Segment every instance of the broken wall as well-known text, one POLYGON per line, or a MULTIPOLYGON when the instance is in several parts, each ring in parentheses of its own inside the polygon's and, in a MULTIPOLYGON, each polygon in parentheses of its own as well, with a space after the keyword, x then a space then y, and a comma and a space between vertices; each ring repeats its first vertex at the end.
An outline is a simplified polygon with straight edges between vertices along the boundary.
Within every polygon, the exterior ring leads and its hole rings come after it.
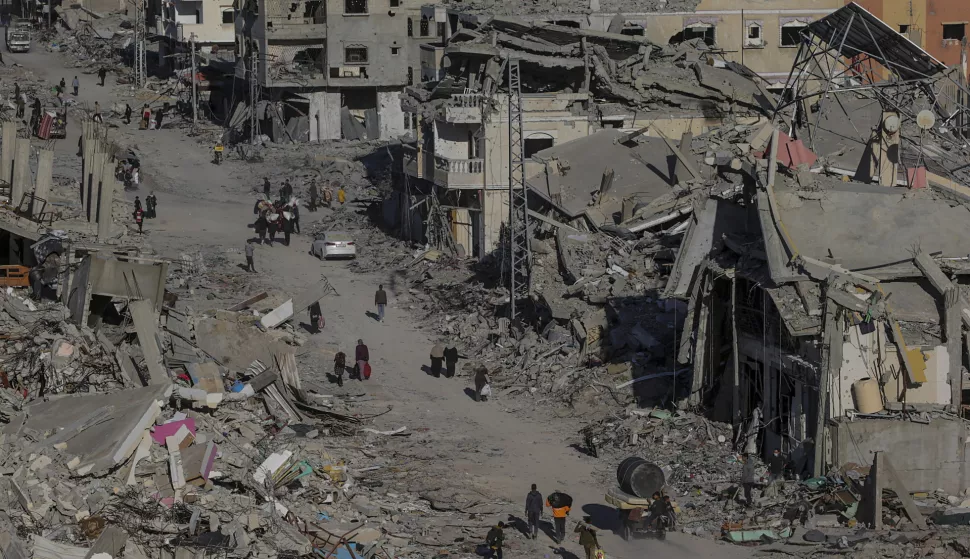
POLYGON ((379 117, 380 135, 381 139, 391 139, 405 134, 404 112, 401 103, 401 90, 377 90, 377 101, 379 117))
POLYGON ((831 440, 831 463, 838 468, 848 463, 872 464, 874 452, 886 452, 909 491, 942 489, 952 494, 959 494, 970 485, 970 473, 967 462, 967 438, 970 434, 968 426, 960 422, 938 419, 927 424, 908 421, 862 420, 853 421, 841 420, 829 425, 831 440))

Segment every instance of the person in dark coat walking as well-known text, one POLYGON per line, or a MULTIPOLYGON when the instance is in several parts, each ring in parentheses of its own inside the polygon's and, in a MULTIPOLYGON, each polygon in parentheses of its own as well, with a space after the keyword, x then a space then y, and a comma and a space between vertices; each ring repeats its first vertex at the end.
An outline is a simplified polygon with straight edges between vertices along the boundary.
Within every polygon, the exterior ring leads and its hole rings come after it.
POLYGON ((132 113, 132 109, 130 105, 131 104, 126 103, 125 111, 124 116, 124 122, 126 125, 130 125, 131 121, 132 113))
POLYGON ((542 496, 537 490, 537 485, 532 483, 531 490, 527 495, 525 506, 525 514, 527 519, 529 532, 525 535, 536 541, 538 533, 540 520, 543 508, 543 500, 542 496))
POLYGON ((284 242, 285 246, 290 246, 290 237, 293 230, 293 220, 283 219, 282 222, 282 227, 284 235, 284 242))
POLYGON ((484 557, 498 559, 503 559, 504 533, 504 528, 505 526, 503 522, 499 522, 486 534, 486 545, 489 547, 488 554, 484 557))
POLYGON ((278 222, 279 221, 267 218, 268 242, 269 245, 272 246, 275 240, 275 235, 278 229, 278 222))
POLYGON ((338 386, 343 387, 343 376, 346 371, 346 355, 342 352, 335 353, 334 364, 334 374, 336 377, 336 382, 338 386))
POLYGON ((157 203, 157 199, 152 191, 146 199, 147 218, 152 219, 157 217, 156 211, 157 203))
POLYGON ((476 372, 475 379, 474 378, 475 386, 476 400, 480 402, 487 401, 490 391, 489 381, 487 368, 481 365, 476 372))
POLYGON ((254 224, 254 229, 258 236, 261 245, 264 243, 268 226, 266 218, 263 216, 259 216, 254 224))
POLYGON ((431 365, 431 374, 436 378, 440 377, 442 366, 444 359, 444 348, 441 343, 437 343, 432 347, 430 355, 431 365))
POLYGON ((359 339, 355 351, 355 373, 358 380, 364 380, 363 376, 364 368, 369 362, 369 351, 367 346, 363 343, 362 339, 359 339))
POLYGON ((134 202, 134 211, 136 212, 143 209, 141 199, 137 196, 136 195, 134 202))
POLYGON ((310 212, 315 212, 317 208, 318 202, 318 196, 319 196, 317 187, 315 183, 312 183, 309 189, 309 203, 308 208, 310 212))
POLYGON ((271 185, 269 179, 265 176, 263 180, 264 181, 263 186, 263 192, 267 200, 269 200, 271 195, 271 185))
POLYGON ((379 288, 375 294, 375 306, 377 307, 378 315, 378 321, 383 323, 384 319, 385 308, 387 304, 387 295, 383 288, 382 283, 379 288))
POLYGON ((458 351, 455 343, 452 341, 446 345, 443 353, 446 366, 446 378, 453 378, 456 371, 456 367, 459 357, 458 351))
POLYGON ((107 70, 103 67, 98 70, 98 75, 100 79, 100 85, 102 88, 105 84, 105 80, 107 75, 107 70))
POLYGON ((323 327, 323 320, 322 309, 318 300, 309 306, 309 311, 311 327, 317 333, 321 331, 323 327))
POLYGON ((301 233, 300 229, 299 216, 299 204, 293 204, 291 208, 293 230, 296 235, 301 233))

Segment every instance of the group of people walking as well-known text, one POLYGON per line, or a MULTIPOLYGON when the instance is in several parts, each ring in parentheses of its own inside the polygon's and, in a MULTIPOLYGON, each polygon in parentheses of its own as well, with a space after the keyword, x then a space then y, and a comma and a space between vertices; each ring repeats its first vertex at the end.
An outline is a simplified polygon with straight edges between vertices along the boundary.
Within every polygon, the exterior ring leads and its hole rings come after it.
POLYGON ((133 216, 139 233, 143 233, 143 225, 145 219, 153 219, 157 217, 157 199, 153 191, 146 197, 144 209, 140 198, 136 195, 134 202, 134 209, 133 216))
MULTIPOLYGON (((360 381, 368 380, 371 375, 371 367, 369 361, 369 349, 364 343, 362 339, 358 339, 357 345, 355 349, 355 362, 354 366, 350 371, 350 378, 360 381)), ((346 364, 346 354, 340 351, 335 354, 333 371, 337 385, 343 387, 343 375, 348 372, 346 364)))

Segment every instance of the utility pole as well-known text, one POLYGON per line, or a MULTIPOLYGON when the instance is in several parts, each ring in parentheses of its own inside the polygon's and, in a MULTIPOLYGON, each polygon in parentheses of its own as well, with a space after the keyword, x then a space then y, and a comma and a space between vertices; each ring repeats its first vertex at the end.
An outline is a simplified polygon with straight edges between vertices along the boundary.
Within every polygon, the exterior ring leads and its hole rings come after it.
POLYGON ((197 126, 197 93, 196 70, 196 58, 195 41, 196 37, 194 33, 191 33, 190 37, 191 51, 191 71, 192 93, 192 106, 193 126, 197 126))
POLYGON ((258 67, 258 55, 255 49, 253 49, 250 58, 249 92, 250 94, 250 142, 254 147, 257 143, 258 135, 258 119, 257 106, 259 98, 258 67))

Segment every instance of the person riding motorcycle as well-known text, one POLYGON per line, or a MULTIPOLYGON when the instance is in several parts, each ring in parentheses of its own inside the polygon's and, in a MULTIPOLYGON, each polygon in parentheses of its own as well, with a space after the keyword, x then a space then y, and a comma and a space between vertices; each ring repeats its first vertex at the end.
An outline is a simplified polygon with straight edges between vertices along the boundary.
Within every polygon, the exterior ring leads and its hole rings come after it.
POLYGON ((655 492, 653 496, 653 500, 648 510, 649 514, 648 526, 656 530, 658 527, 658 523, 662 520, 666 523, 665 528, 672 526, 675 518, 672 505, 668 496, 661 496, 660 492, 655 492))

